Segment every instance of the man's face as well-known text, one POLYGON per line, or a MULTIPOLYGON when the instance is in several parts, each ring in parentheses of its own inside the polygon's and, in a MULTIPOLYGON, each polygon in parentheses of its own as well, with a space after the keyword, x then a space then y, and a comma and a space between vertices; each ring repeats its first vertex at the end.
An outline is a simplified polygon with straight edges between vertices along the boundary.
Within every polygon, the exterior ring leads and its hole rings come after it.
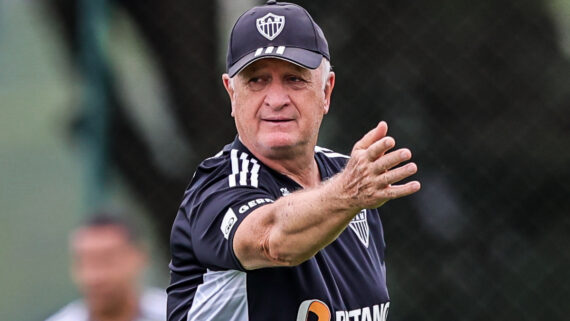
POLYGON ((264 156, 270 158, 293 158, 297 152, 301 152, 304 147, 316 144, 319 129, 323 116, 328 112, 331 94, 334 83, 334 74, 330 73, 325 87, 323 83, 322 65, 313 71, 279 59, 269 59, 257 60, 234 77, 233 88, 230 84, 229 78, 224 74, 224 82, 232 103, 232 112, 240 138, 245 145, 264 156))
POLYGON ((119 227, 111 226, 103 226, 99 227, 88 227, 79 229, 71 238, 72 266, 72 275, 89 308, 100 313, 110 313, 121 304, 129 291, 136 291, 138 279, 145 265, 145 258, 144 253, 127 239, 126 232, 119 227))

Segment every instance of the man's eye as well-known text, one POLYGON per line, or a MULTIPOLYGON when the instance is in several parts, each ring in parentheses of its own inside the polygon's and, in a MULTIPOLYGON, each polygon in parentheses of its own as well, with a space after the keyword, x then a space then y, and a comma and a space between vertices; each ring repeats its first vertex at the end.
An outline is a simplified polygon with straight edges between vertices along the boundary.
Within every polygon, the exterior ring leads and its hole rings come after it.
POLYGON ((263 89, 263 88, 268 81, 266 78, 262 77, 253 77, 248 80, 248 85, 251 90, 255 90, 254 91, 263 89))
POLYGON ((294 76, 290 76, 288 79, 289 81, 294 82, 303 82, 304 80, 302 78, 294 76))
POLYGON ((287 77, 286 80, 293 89, 302 89, 306 87, 308 83, 304 78, 295 76, 289 76, 291 77, 287 77))
POLYGON ((260 83, 266 83, 270 81, 270 79, 269 77, 265 77, 261 76, 262 77, 251 77, 248 82, 248 83, 252 84, 253 83, 259 84, 260 83))

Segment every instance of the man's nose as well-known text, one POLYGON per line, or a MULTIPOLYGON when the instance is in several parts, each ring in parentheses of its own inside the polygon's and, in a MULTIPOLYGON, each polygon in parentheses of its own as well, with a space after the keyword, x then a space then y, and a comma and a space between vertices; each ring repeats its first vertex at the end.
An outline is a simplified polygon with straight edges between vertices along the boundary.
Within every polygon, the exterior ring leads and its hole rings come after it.
POLYGON ((266 94, 264 101, 264 104, 269 107, 275 109, 280 109, 285 107, 291 103, 290 99, 289 94, 283 84, 279 81, 272 81, 267 89, 266 94))

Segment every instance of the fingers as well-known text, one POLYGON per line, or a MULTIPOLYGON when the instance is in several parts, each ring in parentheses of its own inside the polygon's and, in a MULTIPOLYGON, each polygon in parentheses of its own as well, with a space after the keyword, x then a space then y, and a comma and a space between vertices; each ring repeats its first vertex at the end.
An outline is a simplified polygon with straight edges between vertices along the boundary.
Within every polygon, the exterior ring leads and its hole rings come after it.
POLYGON ((397 150, 384 155, 376 160, 374 165, 375 169, 374 173, 379 174, 384 172, 392 168, 401 163, 410 159, 412 155, 410 150, 406 148, 401 149, 397 150))
POLYGON ((386 188, 385 192, 387 197, 387 199, 395 199, 406 196, 410 195, 420 190, 421 186, 421 184, 417 181, 413 181, 405 184, 399 185, 393 185, 387 188, 386 188))
POLYGON ((390 185, 400 181, 416 173, 417 171, 417 167, 415 163, 410 163, 405 165, 389 171, 379 176, 379 187, 381 188, 390 187, 390 185))
POLYGON ((395 146, 395 140, 391 137, 385 137, 380 140, 375 142, 371 146, 366 149, 366 154, 368 158, 369 161, 374 161, 376 160, 389 150, 395 146))
POLYGON ((416 163, 401 164, 411 159, 412 155, 411 151, 406 148, 390 151, 397 144, 392 137, 386 136, 388 128, 386 122, 382 121, 355 144, 349 161, 346 166, 340 181, 351 203, 358 208, 370 208, 380 206, 389 200, 412 194, 418 191, 422 187, 418 181, 414 181, 403 184, 393 185, 415 174, 418 170, 416 163))
POLYGON ((370 131, 357 142, 354 146, 353 150, 362 149, 366 149, 379 140, 385 137, 388 129, 387 122, 381 121, 375 128, 370 131))

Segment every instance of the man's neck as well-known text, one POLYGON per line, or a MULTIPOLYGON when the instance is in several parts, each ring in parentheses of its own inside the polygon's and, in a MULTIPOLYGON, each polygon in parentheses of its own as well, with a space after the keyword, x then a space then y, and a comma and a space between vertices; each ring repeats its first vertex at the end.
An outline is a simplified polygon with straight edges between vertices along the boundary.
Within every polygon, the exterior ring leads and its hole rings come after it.
POLYGON ((139 314, 139 308, 138 299, 134 294, 133 296, 129 296, 122 301, 116 305, 115 309, 110 310, 106 311, 90 311, 90 321, 132 321, 136 320, 139 314))
POLYGON ((317 186, 321 182, 321 178, 318 166, 314 156, 314 148, 312 149, 306 149, 301 153, 297 152, 293 157, 268 157, 252 151, 257 158, 266 165, 276 171, 290 178, 305 188, 317 186))

